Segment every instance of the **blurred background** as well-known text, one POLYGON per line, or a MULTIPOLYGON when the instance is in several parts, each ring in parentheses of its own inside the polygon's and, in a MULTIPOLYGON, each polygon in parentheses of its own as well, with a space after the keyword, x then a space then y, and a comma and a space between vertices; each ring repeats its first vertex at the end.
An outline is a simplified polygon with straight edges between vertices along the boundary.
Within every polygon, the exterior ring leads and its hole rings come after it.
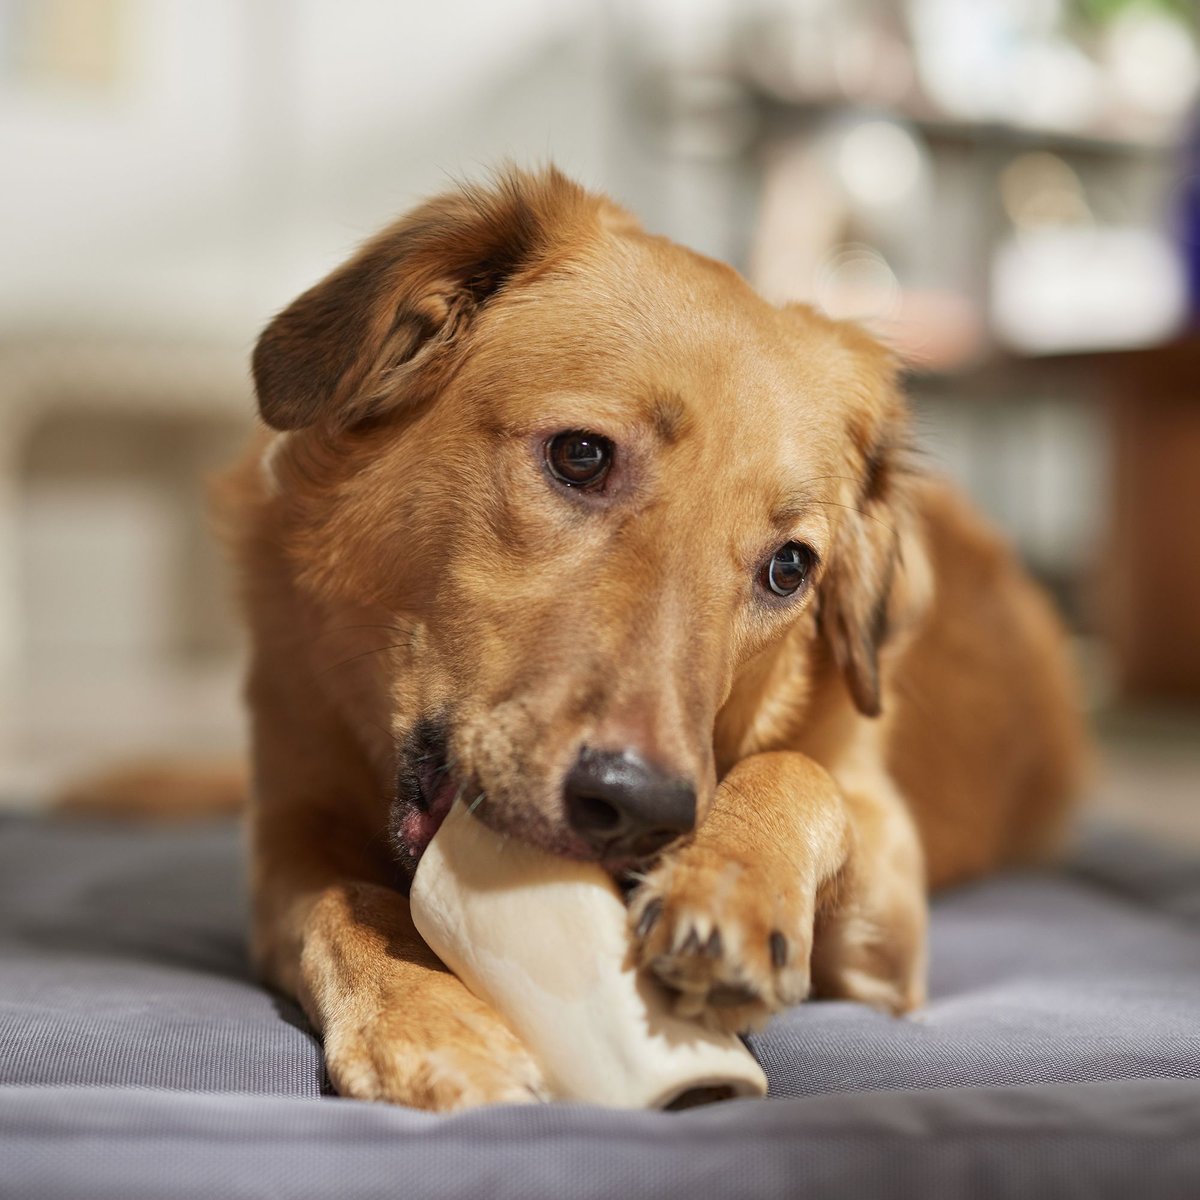
POLYGON ((868 324, 904 354, 927 463, 961 480, 1055 595, 1072 627, 1102 748, 1095 804, 1158 833, 1200 844, 1200 30, 1198 0, 454 0, 0 0, 0 767, 0 802, 36 807, 69 775, 128 753, 235 751, 242 740, 236 624, 204 511, 205 477, 235 454, 253 419, 246 357, 264 321, 377 227, 424 195, 509 157, 526 166, 550 161, 633 207, 650 227, 737 265, 772 299, 803 299, 868 324))

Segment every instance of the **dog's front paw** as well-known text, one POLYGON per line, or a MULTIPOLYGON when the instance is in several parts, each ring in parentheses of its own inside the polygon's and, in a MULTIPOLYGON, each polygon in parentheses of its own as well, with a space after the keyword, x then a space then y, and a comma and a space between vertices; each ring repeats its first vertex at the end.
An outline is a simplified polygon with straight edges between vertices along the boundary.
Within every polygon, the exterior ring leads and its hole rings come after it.
POLYGON ((698 1017, 716 1028, 739 1032, 760 1027, 773 1013, 802 1001, 809 992, 814 903, 812 892, 799 880, 740 860, 719 857, 711 848, 694 845, 670 856, 650 872, 634 894, 629 911, 635 961, 664 984, 674 994, 674 1010, 679 1016, 698 1017))
POLYGON ((379 1012, 363 1023, 338 1023, 325 1032, 326 1066, 330 1081, 340 1096, 369 1100, 381 1100, 433 1111, 453 1111, 494 1104, 531 1103, 548 1098, 539 1066, 512 1033, 483 1005, 464 991, 461 1006, 452 1022, 437 1023, 435 1028, 412 1028, 404 1013, 379 1012))

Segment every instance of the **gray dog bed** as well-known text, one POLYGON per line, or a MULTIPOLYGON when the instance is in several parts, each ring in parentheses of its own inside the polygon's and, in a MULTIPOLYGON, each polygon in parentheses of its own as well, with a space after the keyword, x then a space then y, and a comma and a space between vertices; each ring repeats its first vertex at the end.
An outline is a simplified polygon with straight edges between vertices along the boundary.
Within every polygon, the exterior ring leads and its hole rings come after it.
POLYGON ((229 1197, 574 1197, 939 1196, 1200 1196, 1200 864, 1109 835, 1091 835, 1064 870, 1008 875, 947 893, 935 904, 931 1003, 920 1015, 898 1021, 846 1003, 809 1004, 778 1020, 752 1043, 771 1080, 771 1097, 667 1115, 563 1105, 495 1110, 445 1117, 331 1098, 323 1085, 319 1048, 296 1008, 257 987, 247 974, 243 936, 245 901, 238 833, 227 825, 153 830, 11 818, 0 822, 0 1197, 224 1198, 229 1197))

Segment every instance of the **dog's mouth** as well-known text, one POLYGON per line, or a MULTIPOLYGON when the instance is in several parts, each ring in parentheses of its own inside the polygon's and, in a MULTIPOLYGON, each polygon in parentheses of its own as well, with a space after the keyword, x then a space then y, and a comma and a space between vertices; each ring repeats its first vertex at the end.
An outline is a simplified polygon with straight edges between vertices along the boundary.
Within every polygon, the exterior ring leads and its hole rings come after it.
POLYGON ((445 728, 430 722, 422 722, 413 732, 403 753, 397 774, 397 789, 391 817, 391 834, 393 845, 405 875, 410 883, 423 854, 437 832, 464 786, 452 768, 445 728))
POLYGON ((599 855, 568 828, 549 823, 532 812, 523 813, 519 827, 487 801, 489 797, 476 777, 456 762, 450 750, 449 728, 444 722, 425 718, 416 725, 404 743, 397 766, 395 795, 391 810, 389 829, 393 851, 401 870, 401 885, 410 887, 420 861, 456 801, 461 798, 471 812, 496 831, 517 838, 548 853, 571 859, 595 862, 620 883, 633 869, 645 867, 658 856, 599 855))

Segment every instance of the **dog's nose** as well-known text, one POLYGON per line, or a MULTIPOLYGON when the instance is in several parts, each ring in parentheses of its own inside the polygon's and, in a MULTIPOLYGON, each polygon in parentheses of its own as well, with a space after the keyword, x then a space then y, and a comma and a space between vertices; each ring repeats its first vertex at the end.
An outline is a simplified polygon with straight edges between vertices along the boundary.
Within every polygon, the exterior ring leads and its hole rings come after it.
POLYGON ((598 852, 606 856, 648 857, 694 827, 696 815, 696 787, 688 780, 653 768, 631 752, 598 750, 584 747, 564 782, 564 797, 569 825, 598 852))

